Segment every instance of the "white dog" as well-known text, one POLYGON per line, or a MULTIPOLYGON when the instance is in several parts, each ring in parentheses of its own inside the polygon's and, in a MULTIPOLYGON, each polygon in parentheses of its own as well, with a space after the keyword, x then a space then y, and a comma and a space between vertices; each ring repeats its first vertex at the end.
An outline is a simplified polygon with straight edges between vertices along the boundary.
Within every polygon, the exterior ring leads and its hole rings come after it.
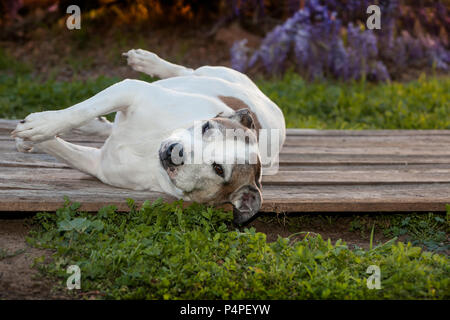
MULTIPOLYGON (((130 189, 159 191, 187 200, 210 204, 232 203, 234 208, 234 221, 239 224, 249 220, 260 208, 262 203, 261 188, 262 169, 258 141, 259 129, 277 130, 277 151, 281 148, 285 138, 285 122, 282 112, 270 99, 266 97, 248 77, 230 68, 205 66, 194 70, 167 62, 153 53, 138 49, 124 53, 133 69, 163 79, 152 83, 128 79, 113 85, 90 98, 67 109, 33 113, 20 122, 12 133, 15 138, 18 150, 28 152, 38 149, 59 158, 74 168, 96 177, 106 184, 130 189), (85 132, 102 134, 109 137, 100 149, 76 145, 62 140, 58 135, 76 128, 85 132), (229 138, 228 130, 244 132, 245 139, 229 138), (114 124, 99 116, 117 112, 114 124), (218 144, 217 136, 225 136, 225 144, 218 144), (201 162, 191 162, 200 155, 201 162)), ((269 163, 279 154, 271 154, 269 163)))

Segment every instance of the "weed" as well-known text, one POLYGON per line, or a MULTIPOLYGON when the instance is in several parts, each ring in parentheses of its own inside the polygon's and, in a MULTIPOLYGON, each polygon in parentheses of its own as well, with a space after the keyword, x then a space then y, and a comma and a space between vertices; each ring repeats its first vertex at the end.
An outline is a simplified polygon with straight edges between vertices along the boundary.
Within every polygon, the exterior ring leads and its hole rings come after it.
POLYGON ((428 250, 439 252, 450 252, 450 244, 447 235, 450 230, 449 215, 450 210, 447 210, 446 216, 432 213, 424 214, 418 214, 400 215, 392 218, 392 224, 389 228, 384 230, 385 236, 404 236, 405 241, 411 241, 413 245, 418 245, 424 247, 428 250))
POLYGON ((11 258, 21 254, 25 252, 25 249, 19 249, 12 253, 5 249, 1 248, 0 249, 0 261, 4 259, 11 258))

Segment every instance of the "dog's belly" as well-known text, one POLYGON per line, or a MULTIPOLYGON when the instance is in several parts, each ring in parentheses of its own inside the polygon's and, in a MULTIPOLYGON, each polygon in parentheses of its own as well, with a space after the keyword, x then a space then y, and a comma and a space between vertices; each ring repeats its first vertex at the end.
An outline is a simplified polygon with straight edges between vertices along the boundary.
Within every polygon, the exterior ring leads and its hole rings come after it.
POLYGON ((166 173, 160 164, 159 156, 158 152, 161 142, 166 135, 162 131, 148 126, 143 128, 136 127, 133 119, 118 111, 113 127, 112 132, 101 148, 101 161, 99 178, 105 183, 118 187, 137 190, 148 190, 167 193, 180 198, 182 194, 169 180, 166 173))
POLYGON ((150 94, 144 99, 125 113, 119 113, 114 123, 119 127, 128 127, 127 132, 136 128, 150 130, 162 136, 170 134, 173 130, 187 126, 192 125, 193 121, 213 118, 220 113, 224 116, 230 116, 234 110, 224 102, 223 97, 231 97, 242 101, 244 106, 249 108, 255 114, 262 129, 280 129, 280 136, 284 141, 285 129, 284 117, 280 109, 255 86, 246 86, 239 83, 233 83, 219 78, 192 76, 185 76, 166 79, 154 82, 151 86, 157 86, 167 89, 171 96, 171 100, 155 101, 154 97, 150 94), (149 101, 156 103, 158 107, 148 108, 149 101))
POLYGON ((158 188, 159 184, 155 174, 156 165, 150 155, 140 155, 135 153, 136 145, 127 145, 111 136, 102 148, 101 159, 101 180, 106 183, 114 186, 139 190, 143 190, 150 189, 156 191, 163 191, 158 188))
POLYGON ((233 111, 224 104, 220 97, 231 97, 241 100, 255 114, 262 129, 275 129, 279 130, 280 148, 283 143, 285 138, 285 122, 283 114, 279 107, 260 91, 256 86, 243 83, 235 83, 218 78, 201 76, 185 76, 166 79, 155 82, 154 84, 179 92, 202 95, 209 98, 217 100, 223 108, 222 112, 229 113, 233 111))

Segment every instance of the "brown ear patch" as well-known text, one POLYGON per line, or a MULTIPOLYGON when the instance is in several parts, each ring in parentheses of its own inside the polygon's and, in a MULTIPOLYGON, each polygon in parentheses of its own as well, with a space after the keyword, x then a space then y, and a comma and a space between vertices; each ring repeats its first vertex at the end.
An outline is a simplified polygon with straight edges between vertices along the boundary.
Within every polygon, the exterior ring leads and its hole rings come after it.
POLYGON ((261 129, 261 125, 255 113, 251 111, 251 110, 247 104, 241 100, 237 98, 229 96, 218 96, 219 99, 229 107, 235 111, 242 109, 248 109, 253 119, 253 123, 257 132, 259 137, 259 130, 261 129))
POLYGON ((257 164, 250 165, 248 164, 238 164, 234 165, 232 174, 228 182, 224 183, 221 190, 219 194, 216 195, 216 201, 223 203, 229 202, 229 196, 234 192, 243 186, 247 185, 254 186, 259 190, 261 189, 260 178, 261 168, 261 164, 258 159, 257 164))

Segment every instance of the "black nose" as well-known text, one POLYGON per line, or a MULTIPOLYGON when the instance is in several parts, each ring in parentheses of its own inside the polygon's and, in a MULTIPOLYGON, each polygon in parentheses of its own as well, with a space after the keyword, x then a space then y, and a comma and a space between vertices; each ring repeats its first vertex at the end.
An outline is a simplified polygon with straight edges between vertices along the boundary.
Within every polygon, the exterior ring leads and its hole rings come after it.
POLYGON ((171 165, 182 165, 183 163, 183 146, 179 143, 173 143, 166 149, 164 157, 171 165))

